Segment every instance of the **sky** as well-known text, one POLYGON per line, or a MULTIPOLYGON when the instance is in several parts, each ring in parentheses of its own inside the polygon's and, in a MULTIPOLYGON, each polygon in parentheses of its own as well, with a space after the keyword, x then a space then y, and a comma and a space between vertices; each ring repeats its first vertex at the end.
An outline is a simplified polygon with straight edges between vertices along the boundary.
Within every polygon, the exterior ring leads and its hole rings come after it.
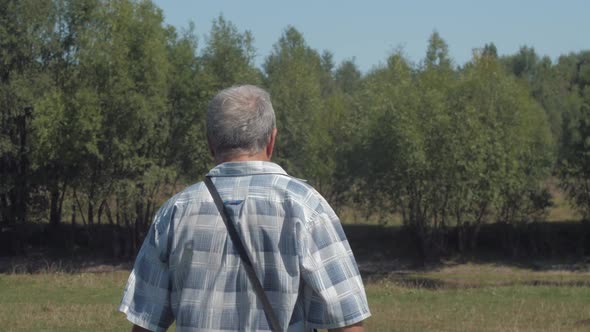
POLYGON ((250 30, 254 38, 254 45, 257 50, 256 64, 260 67, 287 26, 292 26, 302 33, 308 45, 320 52, 327 50, 333 53, 336 64, 351 58, 364 73, 384 63, 389 55, 400 48, 410 61, 418 64, 424 57, 429 36, 436 30, 449 46, 449 52, 456 65, 462 65, 471 58, 473 49, 482 47, 487 43, 494 42, 500 55, 516 53, 521 46, 534 47, 538 54, 548 56, 554 61, 562 54, 590 49, 590 1, 586 0, 489 0, 485 1, 451 0, 428 1, 424 0, 404 1, 299 0, 295 1, 245 0, 154 0, 155 4, 163 10, 165 22, 181 30, 188 27, 189 22, 194 22, 200 45, 204 45, 213 20, 221 14, 241 31, 250 30))

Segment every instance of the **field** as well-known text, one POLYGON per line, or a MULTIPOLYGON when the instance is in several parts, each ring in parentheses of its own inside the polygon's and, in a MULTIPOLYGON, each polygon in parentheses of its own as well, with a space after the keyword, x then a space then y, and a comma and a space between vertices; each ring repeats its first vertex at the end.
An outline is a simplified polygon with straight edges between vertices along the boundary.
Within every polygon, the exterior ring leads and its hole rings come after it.
MULTIPOLYGON (((447 264, 439 268, 427 270, 394 270, 384 276, 367 281, 366 288, 373 316, 365 323, 369 331, 590 331, 590 273, 587 267, 550 267, 543 271, 489 264, 447 264)), ((117 269, 106 272, 63 273, 50 271, 32 274, 0 274, 0 330, 13 331, 118 331, 129 330, 129 324, 116 309, 129 271, 117 269)))

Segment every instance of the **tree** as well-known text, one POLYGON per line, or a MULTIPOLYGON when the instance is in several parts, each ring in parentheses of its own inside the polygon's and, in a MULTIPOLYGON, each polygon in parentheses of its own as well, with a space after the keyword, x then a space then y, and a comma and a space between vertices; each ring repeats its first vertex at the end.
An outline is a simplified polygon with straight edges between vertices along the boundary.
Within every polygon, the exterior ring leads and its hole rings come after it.
POLYGON ((475 245, 482 223, 498 219, 504 222, 527 221, 539 207, 536 199, 541 192, 541 181, 545 179, 552 165, 551 140, 544 112, 532 100, 527 89, 504 72, 496 58, 476 56, 471 64, 458 75, 449 66, 451 60, 445 60, 444 52, 433 52, 434 46, 445 44, 439 37, 432 37, 425 66, 415 71, 399 53, 388 58, 387 66, 371 72, 365 80, 362 102, 370 119, 360 154, 365 170, 359 175, 365 179, 365 192, 380 209, 400 213, 404 224, 415 232, 424 257, 444 249, 444 243, 438 242, 438 232, 451 225, 460 226, 462 248, 475 245), (442 61, 432 62, 432 54, 439 54, 442 61))
POLYGON ((560 144, 562 125, 563 112, 566 107, 564 103, 568 94, 567 89, 568 81, 560 72, 560 66, 554 66, 550 58, 546 57, 540 57, 532 47, 522 46, 516 55, 507 56, 500 59, 501 63, 512 73, 528 85, 532 97, 542 106, 546 113, 550 124, 555 147, 558 148, 560 144))
POLYGON ((54 28, 50 34, 45 70, 50 74, 52 87, 39 99, 35 106, 36 111, 33 122, 36 141, 36 161, 39 168, 35 170, 50 193, 50 224, 56 226, 60 224, 65 194, 68 187, 72 187, 83 175, 79 166, 96 151, 96 131, 100 118, 97 101, 92 91, 86 90, 81 79, 79 61, 80 40, 94 21, 98 2, 93 0, 75 1, 54 1, 54 28))
POLYGON ((494 43, 488 43, 490 44, 485 44, 483 49, 482 52, 482 57, 487 57, 498 58, 497 49, 494 43))
POLYGON ((569 84, 568 90, 570 91, 566 98, 566 110, 564 114, 562 144, 560 151, 559 173, 562 187, 567 193, 569 198, 585 219, 590 218, 590 52, 586 51, 560 58, 558 66, 561 73, 566 73, 569 84))
POLYGON ((448 47, 447 43, 443 40, 437 31, 434 31, 431 35, 428 42, 427 51, 425 61, 426 68, 427 67, 451 68, 451 60, 448 53, 448 47))
POLYGON ((247 31, 240 33, 232 23, 226 20, 223 16, 219 16, 216 20, 213 21, 212 25, 205 48, 201 57, 203 71, 202 73, 205 86, 201 87, 203 91, 206 91, 211 95, 204 98, 208 100, 217 92, 222 89, 239 84, 259 84, 261 78, 259 72, 254 66, 255 50, 253 46, 254 39, 251 33, 247 31))
MULTIPOLYGON (((553 145, 545 113, 531 98, 527 88, 506 75, 497 61, 493 57, 474 58, 474 67, 465 74, 463 82, 460 87, 460 95, 472 97, 464 100, 463 109, 476 109, 482 126, 479 130, 483 136, 482 146, 473 151, 483 153, 484 167, 479 185, 487 194, 479 196, 498 220, 505 222, 515 222, 526 221, 532 216, 535 209, 542 209, 547 206, 533 206, 537 195, 542 195, 541 183, 548 176, 553 164, 553 145)), ((471 178, 477 178, 475 173, 471 178)))
POLYGON ((522 46, 517 54, 513 56, 505 57, 502 61, 509 71, 518 77, 524 79, 530 83, 535 79, 537 65, 539 61, 539 57, 535 51, 533 47, 522 46))
POLYGON ((317 52, 308 46, 300 32, 290 26, 285 31, 264 63, 265 76, 265 85, 271 94, 276 115, 279 134, 275 148, 275 159, 286 167, 288 171, 297 176, 305 176, 319 181, 323 170, 323 158, 320 154, 320 145, 325 134, 318 125, 322 114, 321 80, 322 74, 321 59, 317 52))
MULTIPOLYGON (((0 206, 3 221, 10 222, 16 219, 21 222, 25 221, 29 197, 34 187, 44 183, 37 179, 33 181, 33 169, 36 165, 35 154, 35 117, 37 112, 35 104, 44 92, 51 89, 59 77, 54 69, 61 65, 56 63, 54 55, 61 45, 56 32, 61 21, 56 8, 61 3, 54 1, 2 1, 0 5, 0 18, 2 22, 0 32, 1 53, 0 80, 0 92, 2 108, 2 128, 0 136, 0 172, 3 178, 10 179, 0 187, 0 206)), ((67 61, 65 57, 61 60, 62 64, 67 61)), ((52 208, 58 207, 52 204, 52 208)))
POLYGON ((357 92, 360 87, 362 76, 361 72, 357 67, 355 63, 354 57, 353 59, 343 61, 338 67, 334 75, 335 77, 336 84, 344 94, 352 95, 357 92))
POLYGON ((360 199, 359 183, 363 180, 357 176, 359 172, 358 152, 366 125, 367 116, 363 113, 360 105, 361 89, 363 78, 353 59, 343 61, 336 69, 334 76, 335 92, 330 99, 326 100, 326 108, 331 109, 332 116, 327 118, 328 130, 331 137, 332 146, 330 147, 333 158, 332 184, 332 201, 338 202, 343 205, 359 207, 367 202, 360 199))
POLYGON ((90 81, 99 93, 103 112, 103 123, 100 134, 100 157, 88 164, 85 192, 88 209, 87 218, 91 221, 94 207, 100 209, 108 196, 114 193, 117 198, 117 219, 134 226, 134 243, 138 244, 138 238, 147 226, 156 206, 155 197, 160 187, 174 176, 174 172, 167 159, 169 136, 168 107, 167 103, 169 66, 167 49, 168 33, 163 27, 163 17, 161 11, 150 2, 113 1, 114 12, 105 6, 101 12, 103 33, 97 35, 103 38, 88 44, 99 46, 102 52, 88 48, 96 53, 84 53, 89 72, 102 73, 101 77, 90 81))
POLYGON ((201 177, 208 169, 210 165, 210 160, 205 127, 205 115, 208 101, 204 96, 212 95, 213 91, 202 91, 203 85, 201 81, 203 74, 203 67, 197 53, 197 40, 194 29, 194 25, 190 24, 190 28, 179 35, 174 28, 169 28, 168 35, 168 57, 170 64, 170 73, 168 77, 168 103, 169 141, 167 145, 168 159, 171 166, 175 166, 177 176, 186 182, 190 182, 201 177))
POLYGON ((367 129, 363 131, 363 138, 357 141, 360 146, 356 153, 359 165, 352 164, 350 168, 358 170, 355 175, 364 178, 364 192, 368 200, 373 202, 380 209, 405 214, 404 220, 408 221, 410 215, 401 210, 407 206, 402 202, 405 198, 405 181, 416 178, 405 170, 419 172, 418 165, 423 158, 420 139, 413 116, 416 116, 417 100, 416 91, 413 86, 413 73, 410 64, 400 53, 389 56, 386 66, 372 71, 366 76, 360 99, 361 108, 360 113, 367 118, 367 129))

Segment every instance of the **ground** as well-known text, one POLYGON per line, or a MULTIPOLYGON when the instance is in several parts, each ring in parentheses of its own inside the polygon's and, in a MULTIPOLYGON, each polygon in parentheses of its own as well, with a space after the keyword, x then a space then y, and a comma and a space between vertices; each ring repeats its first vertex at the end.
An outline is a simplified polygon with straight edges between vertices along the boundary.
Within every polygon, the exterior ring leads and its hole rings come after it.
MULTIPOLYGON (((468 263, 443 262, 436 265, 415 269, 396 262, 360 262, 360 268, 363 274, 372 276, 366 280, 366 289, 373 316, 367 320, 366 325, 369 331, 590 331, 590 269, 586 264, 558 265, 547 264, 542 267, 522 267, 512 264, 468 263)), ((77 268, 73 265, 48 263, 44 269, 39 269, 34 273, 0 273, 0 325, 4 331, 121 331, 129 329, 129 324, 117 310, 123 288, 129 273, 129 265, 95 265, 77 268)))

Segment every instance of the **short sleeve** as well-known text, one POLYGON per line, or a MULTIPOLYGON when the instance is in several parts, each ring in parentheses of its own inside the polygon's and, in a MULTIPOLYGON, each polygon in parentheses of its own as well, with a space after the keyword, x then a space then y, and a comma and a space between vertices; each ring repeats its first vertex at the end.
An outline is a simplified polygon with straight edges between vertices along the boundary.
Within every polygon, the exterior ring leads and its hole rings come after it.
POLYGON ((170 299, 170 275, 167 258, 169 236, 171 235, 169 229, 174 216, 175 207, 169 202, 160 208, 139 252, 126 286, 119 310, 126 314, 128 320, 134 324, 153 331, 165 331, 172 323, 174 319, 171 308, 170 299))
POLYGON ((305 313, 308 326, 317 329, 327 329, 348 326, 368 318, 371 314, 369 309, 363 284, 356 262, 339 220, 331 208, 325 203, 324 207, 314 216, 314 220, 301 227, 298 231, 298 248, 301 272, 304 283, 304 297, 305 313))

